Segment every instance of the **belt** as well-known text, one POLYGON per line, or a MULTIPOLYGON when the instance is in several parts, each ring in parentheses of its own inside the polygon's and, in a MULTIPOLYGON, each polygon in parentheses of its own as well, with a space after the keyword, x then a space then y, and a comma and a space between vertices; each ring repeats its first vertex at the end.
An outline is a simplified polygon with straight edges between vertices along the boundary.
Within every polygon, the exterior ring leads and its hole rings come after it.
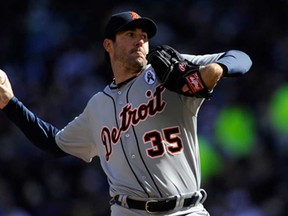
MULTIPOLYGON (((125 204, 124 206, 123 201, 123 199, 119 197, 122 195, 117 195, 112 199, 111 204, 117 203, 116 204, 130 208, 147 211, 149 213, 158 212, 169 211, 175 209, 177 202, 177 197, 170 198, 163 200, 153 200, 153 199, 146 201, 135 200, 128 197, 126 197, 125 204)), ((182 207, 192 207, 204 202, 207 196, 206 192, 202 189, 193 194, 190 198, 185 198, 182 207)))

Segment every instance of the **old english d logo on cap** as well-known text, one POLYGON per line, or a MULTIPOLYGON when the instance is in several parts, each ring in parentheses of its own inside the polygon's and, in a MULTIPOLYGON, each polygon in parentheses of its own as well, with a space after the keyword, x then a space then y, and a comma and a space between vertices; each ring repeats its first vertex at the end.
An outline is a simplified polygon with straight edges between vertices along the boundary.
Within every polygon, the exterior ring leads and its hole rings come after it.
POLYGON ((130 17, 131 15, 132 20, 140 18, 140 16, 135 12, 130 12, 130 17))

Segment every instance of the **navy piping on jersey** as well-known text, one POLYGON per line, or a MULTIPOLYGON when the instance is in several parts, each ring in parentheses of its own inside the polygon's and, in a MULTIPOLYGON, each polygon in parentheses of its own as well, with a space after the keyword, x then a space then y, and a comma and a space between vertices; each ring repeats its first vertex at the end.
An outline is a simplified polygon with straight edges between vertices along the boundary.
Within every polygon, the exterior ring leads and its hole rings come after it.
POLYGON ((121 87, 132 80, 138 76, 138 74, 124 81, 117 84, 116 83, 114 78, 113 81, 110 85, 110 87, 109 85, 110 89, 117 89, 121 87))
MULTIPOLYGON (((122 138, 120 138, 120 141, 123 153, 124 153, 125 157, 126 160, 128 165, 137 181, 145 193, 149 196, 149 195, 145 188, 142 184, 141 181, 140 181, 132 167, 132 166, 129 161, 123 145, 122 138)), ((117 119, 117 112, 115 102, 112 96, 111 96, 107 93, 104 91, 103 92, 104 94, 110 98, 111 98, 111 99, 113 103, 114 108, 115 120, 117 126, 119 129, 119 125, 117 119)))
MULTIPOLYGON (((153 182, 160 196, 162 197, 161 191, 159 189, 154 179, 145 162, 142 155, 140 150, 138 138, 137 138, 135 129, 134 125, 131 125, 134 135, 134 136, 136 140, 137 147, 141 160, 143 164, 146 169, 146 170, 153 182)), ((129 88, 127 92, 126 98, 126 102, 129 103, 129 98, 128 96, 131 88, 133 84, 129 87, 129 88)), ((147 193, 148 197, 150 197, 149 193, 148 195, 147 193)))
MULTIPOLYGON (((162 196, 161 192, 154 179, 144 160, 140 150, 138 138, 136 134, 136 133, 134 125, 131 125, 134 135, 134 136, 136 140, 137 147, 141 160, 143 164, 146 169, 146 170, 153 182, 153 183, 155 186, 160 196, 162 197, 162 196)), ((133 84, 129 87, 129 88, 127 92, 126 98, 126 102, 129 103, 129 98, 128 96, 131 88, 133 84)), ((148 197, 150 197, 149 193, 148 195, 147 193, 148 197)))

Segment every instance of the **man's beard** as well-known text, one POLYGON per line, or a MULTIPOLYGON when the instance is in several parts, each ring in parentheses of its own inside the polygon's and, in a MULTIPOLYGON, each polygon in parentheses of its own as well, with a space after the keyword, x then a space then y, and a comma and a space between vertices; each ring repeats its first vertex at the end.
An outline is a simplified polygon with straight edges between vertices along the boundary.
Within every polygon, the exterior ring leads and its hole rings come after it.
POLYGON ((140 57, 136 60, 133 61, 135 62, 131 64, 134 69, 138 72, 142 70, 142 69, 146 67, 147 63, 147 59, 143 58, 140 58, 140 57))

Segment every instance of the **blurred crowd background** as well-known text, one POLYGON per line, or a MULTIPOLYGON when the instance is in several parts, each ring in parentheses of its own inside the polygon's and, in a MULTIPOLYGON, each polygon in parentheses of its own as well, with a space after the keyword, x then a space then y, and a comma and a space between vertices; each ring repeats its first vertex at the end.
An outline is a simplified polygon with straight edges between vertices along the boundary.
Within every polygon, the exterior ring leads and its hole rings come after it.
MULTIPOLYGON (((92 95, 101 90, 112 80, 112 75, 103 62, 102 33, 104 24, 112 13, 129 10, 136 10, 140 15, 152 18, 158 25, 158 34, 151 40, 150 45, 168 44, 183 53, 198 54, 205 54, 225 51, 229 49, 239 49, 250 55, 253 65, 249 73, 239 79, 222 79, 215 90, 212 99, 204 103, 200 111, 198 126, 202 164, 202 185, 209 195, 205 205, 212 216, 287 216, 288 206, 288 67, 288 0, 251 1, 247 0, 230 1, 226 0, 162 0, 124 1, 108 0, 101 2, 90 0, 81 1, 73 0, 1 0, 0 5, 0 68, 8 74, 16 96, 31 110, 43 119, 61 128, 81 112, 92 95)), ((107 180, 102 171, 96 158, 89 164, 72 157, 61 158, 56 160, 44 154, 30 143, 18 129, 0 111, 0 216, 107 216, 110 212, 107 180)))

